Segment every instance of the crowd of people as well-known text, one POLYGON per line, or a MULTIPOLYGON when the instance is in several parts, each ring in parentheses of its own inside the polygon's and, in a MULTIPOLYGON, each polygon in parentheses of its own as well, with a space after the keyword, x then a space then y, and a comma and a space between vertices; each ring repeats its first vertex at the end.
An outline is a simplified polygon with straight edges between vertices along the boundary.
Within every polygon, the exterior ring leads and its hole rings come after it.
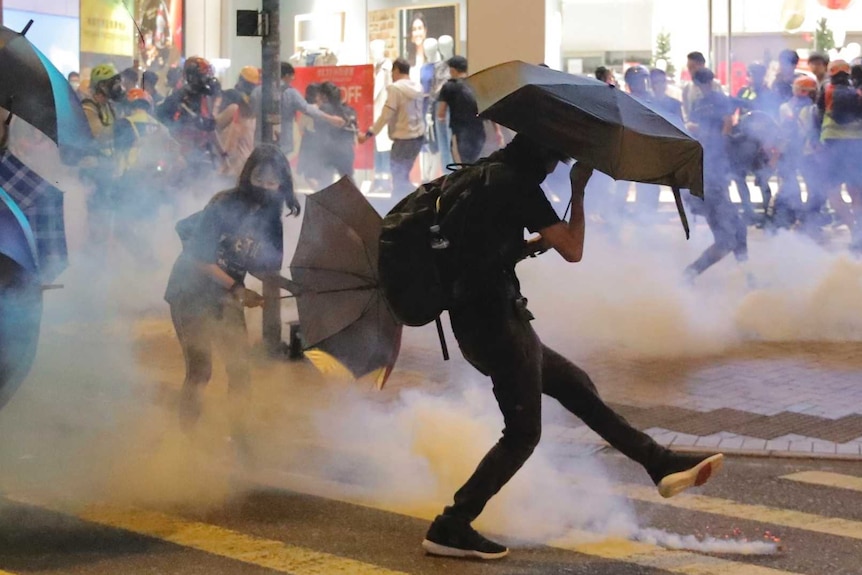
MULTIPOLYGON (((669 95, 666 72, 637 65, 626 69, 624 76, 627 92, 678 122, 703 143, 705 155, 704 175, 707 200, 689 202, 690 211, 705 216, 716 242, 686 271, 693 278, 732 251, 740 262, 747 258, 747 227, 753 225, 770 229, 797 229, 819 240, 826 226, 847 226, 851 233, 851 251, 862 251, 862 242, 856 212, 862 197, 862 171, 855 160, 862 144, 862 62, 831 61, 826 54, 812 53, 807 60, 807 70, 801 70, 799 54, 789 49, 781 52, 771 82, 767 65, 755 61, 747 66, 747 83, 734 94, 726 94, 700 52, 688 53, 687 70, 692 80, 682 88, 679 99, 669 95), (763 199, 761 211, 755 210, 749 183, 751 176, 763 199), (729 200, 731 182, 740 196, 739 209, 729 200), (842 190, 853 200, 845 203, 842 190)), ((638 184, 636 206, 640 212, 654 210, 658 201, 658 187, 638 184)), ((617 84, 613 72, 602 66, 595 71, 595 78, 610 84, 617 84)), ((623 207, 629 183, 617 183, 617 213, 623 207)), ((618 214, 602 213, 606 220, 618 214)))

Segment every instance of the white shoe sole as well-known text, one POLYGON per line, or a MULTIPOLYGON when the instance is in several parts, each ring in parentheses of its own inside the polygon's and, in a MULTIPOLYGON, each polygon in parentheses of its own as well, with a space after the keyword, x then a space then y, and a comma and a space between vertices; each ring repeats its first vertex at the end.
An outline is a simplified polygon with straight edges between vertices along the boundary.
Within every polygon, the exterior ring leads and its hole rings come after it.
POLYGON ((503 558, 508 555, 509 551, 507 548, 504 552, 494 553, 486 553, 474 550, 465 550, 441 545, 425 539, 422 543, 423 549, 428 553, 433 555, 457 558, 476 558, 484 560, 491 560, 503 558))
POLYGON ((658 485, 658 489, 661 496, 665 498, 669 498, 691 487, 700 486, 704 484, 722 468, 724 458, 723 454, 717 454, 705 459, 695 466, 687 470, 668 475, 662 479, 658 485))

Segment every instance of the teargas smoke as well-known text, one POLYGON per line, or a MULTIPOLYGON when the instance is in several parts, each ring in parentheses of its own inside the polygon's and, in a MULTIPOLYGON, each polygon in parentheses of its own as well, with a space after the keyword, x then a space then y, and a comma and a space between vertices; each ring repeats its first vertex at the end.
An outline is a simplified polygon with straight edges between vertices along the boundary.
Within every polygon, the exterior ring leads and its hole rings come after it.
MULTIPOLYGON (((375 394, 324 379, 307 364, 256 363, 251 403, 239 406, 227 393, 223 366, 217 361, 205 394, 204 413, 194 431, 182 431, 177 414, 184 364, 163 296, 170 267, 181 247, 173 225, 231 182, 195 180, 168 209, 162 209, 131 243, 119 236, 95 251, 88 240, 87 189, 41 137, 17 138, 15 153, 65 191, 71 267, 58 279, 66 288, 46 294, 41 345, 30 377, 0 415, 0 490, 24 489, 82 506, 94 501, 207 508, 246 491, 249 474, 283 470, 331 480, 335 497, 359 486, 371 503, 426 515, 439 512, 499 436, 502 422, 487 380, 461 363, 458 372, 425 365, 437 355, 436 343, 419 329, 405 334, 401 364, 384 392, 375 394)), ((673 215, 653 226, 620 223, 621 234, 605 234, 606 227, 590 220, 584 261, 569 267, 552 253, 520 265, 522 285, 543 341, 578 360, 597 354, 641 358, 708 356, 751 341, 862 340, 862 300, 858 297, 862 265, 839 250, 824 247, 794 232, 753 238, 748 262, 744 267, 725 260, 687 286, 681 272, 712 240, 704 222, 695 220, 692 241, 684 242, 673 215)), ((727 541, 641 529, 635 511, 626 500, 595 487, 615 482, 596 457, 564 455, 544 445, 489 506, 476 526, 533 542, 548 542, 576 531, 634 538, 673 548, 732 553, 770 553, 777 548, 768 542, 727 541)), ((286 261, 292 255, 301 221, 285 219, 286 261)), ((546 421, 563 426, 573 425, 553 402, 547 402, 546 421)), ((250 337, 260 339, 259 312, 248 312, 250 337)), ((285 301, 284 320, 296 318, 294 303, 285 301)))
POLYGON ((768 555, 777 553, 781 551, 781 547, 776 541, 758 540, 749 540, 742 538, 719 538, 712 536, 698 537, 694 535, 683 535, 656 529, 648 528, 639 530, 632 538, 638 541, 671 549, 693 551, 706 553, 744 555, 768 555))

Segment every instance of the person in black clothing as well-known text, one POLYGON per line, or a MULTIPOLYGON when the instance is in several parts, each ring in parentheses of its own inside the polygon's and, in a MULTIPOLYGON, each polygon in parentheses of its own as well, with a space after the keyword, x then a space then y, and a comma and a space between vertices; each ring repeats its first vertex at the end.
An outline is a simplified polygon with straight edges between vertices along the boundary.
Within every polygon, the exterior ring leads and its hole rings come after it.
POLYGON ((451 144, 453 159, 458 163, 474 163, 480 156, 486 140, 486 136, 482 119, 478 117, 478 106, 473 89, 463 80, 468 74, 468 60, 462 56, 454 56, 447 61, 450 71, 450 79, 442 86, 438 97, 439 103, 437 110, 438 121, 445 122, 447 109, 450 117, 450 129, 452 133, 451 144))
POLYGON ((772 84, 772 90, 779 101, 779 104, 789 101, 793 96, 792 86, 795 79, 802 74, 797 72, 796 69, 800 59, 798 54, 795 50, 785 49, 780 52, 778 57, 779 69, 772 84))
POLYGON ((739 263, 747 261, 747 228, 729 197, 728 182, 729 165, 727 151, 727 137, 731 129, 734 108, 729 98, 713 86, 714 75, 707 67, 695 72, 693 82, 703 95, 695 101, 688 128, 702 144, 704 151, 704 201, 693 199, 690 204, 694 213, 705 215, 709 227, 714 237, 714 243, 694 262, 685 269, 686 277, 691 280, 732 252, 739 263))
POLYGON ((202 211, 177 223, 177 230, 183 242, 183 249, 172 269, 165 295, 176 332, 183 350, 186 368, 180 406, 180 418, 186 425, 194 424, 200 413, 200 392, 212 375, 211 347, 215 342, 223 353, 228 375, 229 391, 234 398, 242 400, 249 390, 249 348, 243 308, 262 306, 263 297, 243 285, 247 273, 260 277, 280 273, 283 255, 282 205, 286 205, 291 215, 299 215, 300 207, 295 195, 289 164, 278 146, 268 144, 257 147, 246 162, 235 188, 216 194, 202 211))
POLYGON ((331 183, 333 172, 341 177, 346 176, 353 177, 354 173, 355 148, 357 131, 356 112, 342 101, 342 94, 340 88, 332 82, 324 82, 319 89, 323 100, 319 110, 330 116, 341 117, 344 121, 343 127, 336 127, 326 120, 315 120, 315 131, 319 133, 321 138, 321 155, 320 160, 324 174, 322 184, 326 185, 331 183))
POLYGON ((454 494, 454 503, 433 521, 422 544, 427 552, 437 555, 494 559, 507 555, 508 548, 483 537, 470 526, 491 498, 509 481, 531 454, 540 440, 542 393, 554 398, 622 453, 643 465, 663 496, 669 497, 687 488, 704 482, 723 464, 721 453, 705 458, 674 453, 635 428, 603 402, 588 374, 542 343, 530 324, 531 317, 514 268, 519 260, 552 247, 570 263, 582 260, 585 229, 583 206, 584 190, 593 170, 578 163, 571 169, 572 205, 570 221, 560 221, 539 185, 564 156, 519 133, 507 147, 478 162, 488 170, 483 180, 487 185, 476 191, 467 209, 465 232, 459 242, 458 257, 451 270, 452 289, 449 310, 453 330, 463 355, 477 370, 489 376, 505 425, 501 439, 487 454, 467 482, 454 494), (540 235, 525 243, 524 228, 540 235))
POLYGON ((192 185, 201 177, 206 175, 225 161, 225 154, 216 138, 215 99, 221 92, 219 81, 215 78, 212 65, 203 57, 192 57, 187 59, 183 67, 183 75, 185 82, 182 87, 171 92, 156 110, 156 117, 167 126, 182 148, 182 153, 187 165, 186 173, 179 186, 192 185))
POLYGON ((667 92, 668 84, 666 71, 656 68, 649 70, 650 84, 653 94, 652 103, 670 119, 682 122, 682 105, 681 101, 668 95, 667 92))

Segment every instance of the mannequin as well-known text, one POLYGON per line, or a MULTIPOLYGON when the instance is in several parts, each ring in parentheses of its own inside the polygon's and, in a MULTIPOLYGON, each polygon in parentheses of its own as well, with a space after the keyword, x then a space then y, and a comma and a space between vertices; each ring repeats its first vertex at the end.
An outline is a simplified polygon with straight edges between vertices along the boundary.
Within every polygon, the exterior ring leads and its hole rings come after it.
POLYGON ((438 48, 441 57, 443 61, 450 59, 454 54, 454 40, 452 36, 448 35, 441 35, 438 39, 438 48))
MULTIPOLYGON (((370 53, 372 62, 374 66, 374 118, 379 117, 387 98, 387 88, 392 82, 392 62, 385 57, 385 41, 381 39, 375 39, 370 42, 370 53)), ((388 135, 388 127, 384 127, 380 133, 374 138, 375 150, 375 181, 382 180, 388 180, 390 176, 389 158, 392 142, 388 135)))

